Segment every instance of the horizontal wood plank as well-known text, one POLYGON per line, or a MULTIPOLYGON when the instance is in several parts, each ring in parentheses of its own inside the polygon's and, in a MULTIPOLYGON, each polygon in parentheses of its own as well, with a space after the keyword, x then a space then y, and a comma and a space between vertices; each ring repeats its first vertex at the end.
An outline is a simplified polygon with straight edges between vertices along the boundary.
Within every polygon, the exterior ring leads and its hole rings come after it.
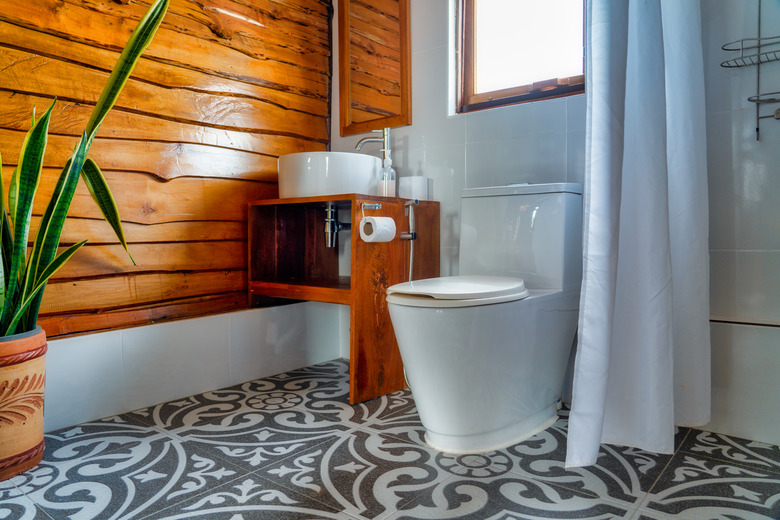
MULTIPOLYGON (((184 89, 170 89, 130 78, 118 99, 114 109, 154 115, 172 120, 214 126, 220 128, 235 128, 247 131, 297 136, 303 128, 314 133, 316 139, 327 140, 327 129, 324 117, 287 109, 284 105, 268 103, 261 100, 242 97, 218 95, 184 89)), ((0 78, 0 88, 8 89, 4 78, 13 78, 16 89, 29 93, 56 95, 70 100, 92 104, 96 103, 108 78, 108 72, 87 68, 81 65, 59 60, 12 48, 4 47, 0 53, 0 68, 4 73, 0 78), (47 81, 44 93, 40 79, 42 76, 55 79, 47 81)))
POLYGON ((240 310, 247 307, 246 292, 240 291, 229 293, 195 298, 138 308, 133 308, 105 311, 95 311, 79 313, 50 315, 42 315, 39 319, 39 323, 46 332, 47 338, 52 339, 66 335, 129 327, 176 319, 180 319, 240 310))
POLYGON ((111 310, 129 306, 151 305, 187 298, 231 292, 246 291, 246 271, 217 271, 213 272, 132 274, 95 279, 63 281, 56 281, 49 283, 45 291, 41 307, 41 314, 68 313, 79 311, 111 310))
MULTIPOLYGON (((148 225, 123 222, 123 228, 126 239, 129 244, 143 243, 145 244, 180 241, 185 242, 212 242, 229 240, 234 241, 245 241, 247 236, 247 225, 242 221, 227 222, 219 221, 185 221, 177 222, 152 224, 148 225)), ((85 239, 89 241, 87 245, 95 245, 118 244, 117 239, 112 229, 105 221, 97 219, 75 218, 67 218, 60 243, 67 244, 73 244, 85 239)), ((40 217, 33 217, 30 236, 35 236, 40 222, 40 217)))
MULTIPOLYGON (((250 56, 238 50, 171 29, 170 22, 164 21, 142 58, 180 65, 221 77, 237 79, 281 90, 285 89, 309 96, 327 98, 328 80, 327 71, 315 71, 276 60, 269 64, 267 56, 250 56)), ((82 4, 73 4, 60 0, 41 0, 19 3, 8 0, 0 0, 0 19, 30 28, 46 27, 48 32, 76 41, 104 48, 122 49, 145 9, 144 5, 128 4, 122 6, 125 16, 118 16, 107 12, 97 13, 82 4)))
MULTIPOLYGON (((325 150, 327 144, 302 136, 272 135, 163 119, 155 116, 116 110, 111 110, 101 126, 97 136, 104 138, 196 144, 262 154, 268 156, 275 157, 291 153, 325 150)), ((0 128, 27 132, 33 108, 39 113, 51 104, 52 98, 0 90, 0 128)), ((90 105, 58 99, 53 111, 49 129, 51 134, 79 136, 84 129, 94 107, 90 105)), ((12 154, 15 147, 9 145, 12 154)))
MULTIPOLYGON (((285 92, 233 78, 215 78, 214 75, 171 64, 158 62, 141 58, 133 71, 133 78, 162 87, 173 89, 183 89, 210 94, 249 98, 275 105, 283 106, 288 109, 325 117, 328 113, 327 98, 307 96, 293 92, 285 92)), ((28 28, 0 21, 0 46, 38 54, 42 56, 72 63, 86 68, 104 71, 110 71, 119 57, 118 51, 96 48, 95 46, 66 40, 61 37, 43 32, 38 28, 28 28)))
MULTIPOLYGON (((183 177, 164 182, 149 176, 128 172, 104 171, 105 178, 115 197, 121 220, 125 222, 144 224, 195 221, 246 221, 249 201, 278 197, 278 187, 275 183, 234 180, 183 177)), ((80 180, 68 216, 97 219, 103 218, 84 184, 80 180)), ((43 172, 33 210, 34 215, 42 215, 51 196, 59 174, 60 169, 46 168, 43 172)), ((3 176, 7 186, 13 171, 13 165, 6 165, 3 169, 3 176)))
POLYGON ((245 268, 247 253, 246 241, 221 241, 219 242, 180 242, 145 244, 129 244, 128 251, 137 264, 134 265, 121 245, 84 245, 55 275, 52 280, 69 280, 106 275, 151 272, 220 270, 240 270, 245 268))
MULTIPOLYGON (((125 141, 96 138, 89 154, 98 164, 102 170, 115 170, 130 171, 154 176, 162 180, 168 180, 180 177, 219 177, 270 182, 277 182, 277 158, 254 153, 195 144, 142 141, 125 141)), ((50 135, 44 159, 44 166, 51 168, 62 167, 72 155, 79 139, 75 137, 50 135)), ((25 132, 0 129, 0 141, 5 143, 1 150, 4 163, 14 165, 18 163, 18 155, 25 137, 25 132)))

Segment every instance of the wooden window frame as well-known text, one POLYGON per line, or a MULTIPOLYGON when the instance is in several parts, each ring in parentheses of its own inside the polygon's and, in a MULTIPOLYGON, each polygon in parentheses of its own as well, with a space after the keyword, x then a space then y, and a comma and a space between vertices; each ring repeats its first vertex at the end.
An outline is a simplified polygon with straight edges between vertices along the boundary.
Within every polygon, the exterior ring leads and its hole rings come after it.
MULTIPOLYGON (((475 93, 474 58, 474 19, 474 4, 476 0, 460 0, 459 13, 460 34, 458 51, 460 56, 458 77, 459 95, 457 112, 462 113, 508 105, 567 96, 584 92, 585 85, 584 74, 567 77, 548 79, 530 84, 482 93, 475 93)), ((584 44, 583 46, 583 61, 584 59, 584 44)))

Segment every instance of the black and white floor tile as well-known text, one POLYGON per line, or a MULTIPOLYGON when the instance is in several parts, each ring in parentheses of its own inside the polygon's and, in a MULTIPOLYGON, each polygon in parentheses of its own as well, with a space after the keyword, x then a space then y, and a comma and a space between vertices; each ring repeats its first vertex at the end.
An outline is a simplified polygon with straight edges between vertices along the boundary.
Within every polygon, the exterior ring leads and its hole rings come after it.
POLYGON ((522 520, 545 518, 563 519, 692 520, 780 519, 780 447, 694 430, 680 431, 675 455, 658 455, 631 448, 604 446, 594 467, 568 469, 564 467, 567 418, 562 416, 553 427, 519 444, 489 453, 458 456, 439 453, 426 446, 412 396, 405 390, 355 406, 348 405, 348 363, 337 360, 49 433, 43 462, 33 470, 0 484, 0 520, 11 519, 184 519, 223 520, 284 519, 403 520, 419 519, 522 520))

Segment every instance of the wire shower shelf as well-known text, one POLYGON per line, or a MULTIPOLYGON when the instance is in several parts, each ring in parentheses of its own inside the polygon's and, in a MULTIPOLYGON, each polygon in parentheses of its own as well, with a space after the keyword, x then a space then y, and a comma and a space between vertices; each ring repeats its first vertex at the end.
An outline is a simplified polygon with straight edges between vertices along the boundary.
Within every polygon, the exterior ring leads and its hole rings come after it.
POLYGON ((740 56, 722 62, 721 66, 727 68, 736 68, 762 64, 780 60, 780 36, 775 36, 764 38, 745 38, 724 44, 722 50, 733 52, 740 52, 740 56))

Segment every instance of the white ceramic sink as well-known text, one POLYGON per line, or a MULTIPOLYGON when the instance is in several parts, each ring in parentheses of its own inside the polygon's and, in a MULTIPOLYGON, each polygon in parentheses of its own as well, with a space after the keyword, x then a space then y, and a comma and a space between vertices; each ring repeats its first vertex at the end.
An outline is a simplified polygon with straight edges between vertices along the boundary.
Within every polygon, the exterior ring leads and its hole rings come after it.
POLYGON ((343 152, 302 152, 280 156, 278 162, 278 185, 280 198, 286 198, 355 193, 373 195, 378 194, 378 176, 382 161, 377 157, 363 154, 343 152))

